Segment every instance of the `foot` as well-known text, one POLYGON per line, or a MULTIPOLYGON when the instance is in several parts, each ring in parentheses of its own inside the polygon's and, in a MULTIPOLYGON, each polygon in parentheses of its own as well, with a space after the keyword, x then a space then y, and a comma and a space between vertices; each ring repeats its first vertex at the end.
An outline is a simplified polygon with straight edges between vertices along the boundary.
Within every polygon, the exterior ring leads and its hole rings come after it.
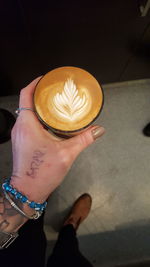
POLYGON ((144 135, 150 137, 150 123, 148 123, 143 130, 144 135))
POLYGON ((70 224, 72 224, 75 229, 76 230, 83 221, 88 215, 90 211, 92 203, 92 199, 90 195, 86 193, 82 195, 75 201, 75 202, 69 215, 65 221, 64 224, 64 226, 70 224))

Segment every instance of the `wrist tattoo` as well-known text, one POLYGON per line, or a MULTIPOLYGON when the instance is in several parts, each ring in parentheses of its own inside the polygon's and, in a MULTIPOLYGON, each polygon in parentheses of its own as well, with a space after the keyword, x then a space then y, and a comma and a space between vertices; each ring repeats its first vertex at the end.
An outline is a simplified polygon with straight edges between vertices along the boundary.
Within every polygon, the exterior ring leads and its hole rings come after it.
MULTIPOLYGON (((0 195, 0 231, 7 231, 7 228, 11 227, 9 226, 13 227, 14 231, 16 229, 24 223, 24 219, 10 204, 1 193, 0 195)), ((24 205, 21 203, 17 204, 20 205, 24 205)))
POLYGON ((0 222, 0 230, 2 231, 6 229, 9 225, 9 222, 8 221, 4 219, 4 220, 0 222))
POLYGON ((45 154, 46 153, 44 153, 39 150, 35 150, 37 151, 34 151, 32 159, 30 166, 29 171, 26 172, 26 176, 27 175, 33 178, 36 178, 36 175, 41 165, 44 161, 43 159, 42 161, 42 159, 45 154))

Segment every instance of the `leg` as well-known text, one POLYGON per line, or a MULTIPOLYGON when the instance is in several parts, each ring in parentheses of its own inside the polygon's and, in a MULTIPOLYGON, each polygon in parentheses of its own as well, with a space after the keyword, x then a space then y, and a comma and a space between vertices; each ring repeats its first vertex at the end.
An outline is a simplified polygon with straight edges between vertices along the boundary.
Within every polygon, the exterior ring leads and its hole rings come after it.
POLYGON ((18 267, 44 267, 45 261, 46 240, 45 235, 43 231, 43 216, 36 221, 31 220, 26 223, 20 230, 19 232, 19 236, 12 245, 6 249, 2 250, 0 250, 0 266, 11 267, 13 266, 18 267))
POLYGON ((65 222, 63 227, 59 234, 59 236, 52 254, 49 258, 48 261, 47 267, 56 267, 61 266, 70 267, 78 267, 76 266, 85 267, 92 267, 92 266, 88 260, 81 254, 79 250, 78 241, 76 237, 76 231, 79 225, 87 216, 90 210, 91 204, 91 199, 88 194, 84 194, 76 201, 69 216, 65 222))

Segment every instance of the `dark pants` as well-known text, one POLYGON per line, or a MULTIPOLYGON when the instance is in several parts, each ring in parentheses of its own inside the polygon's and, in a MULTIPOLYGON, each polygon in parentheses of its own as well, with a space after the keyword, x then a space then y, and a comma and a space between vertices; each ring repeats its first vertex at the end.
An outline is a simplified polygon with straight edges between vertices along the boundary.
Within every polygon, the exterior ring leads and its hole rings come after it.
POLYGON ((76 237, 76 233, 72 225, 68 225, 64 227, 63 227, 59 234, 59 236, 56 244, 53 251, 52 255, 49 257, 47 267, 52 267, 50 266, 57 267, 63 266, 68 267, 92 267, 92 266, 82 254, 80 253, 78 245, 78 241, 76 237))
MULTIPOLYGON (((43 217, 42 217, 36 221, 29 221, 21 228, 19 232, 19 236, 9 248, 5 249, 0 251, 0 266, 3 267, 13 267, 11 266, 20 267, 44 267, 45 265, 46 238, 43 229, 43 217)), ((47 267, 67 266, 72 267, 76 266, 83 267, 90 267, 92 266, 83 256, 80 252, 78 246, 78 242, 76 237, 76 233, 72 225, 69 225, 62 228, 60 232, 59 236, 53 251, 51 255, 48 260, 47 267)))

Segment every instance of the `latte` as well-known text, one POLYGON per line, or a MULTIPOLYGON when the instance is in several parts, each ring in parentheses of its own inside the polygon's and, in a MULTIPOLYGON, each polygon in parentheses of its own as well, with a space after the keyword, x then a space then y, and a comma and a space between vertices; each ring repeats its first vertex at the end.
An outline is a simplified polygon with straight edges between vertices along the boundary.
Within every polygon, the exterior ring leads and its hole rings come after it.
POLYGON ((82 69, 74 67, 60 67, 49 72, 44 76, 42 78, 37 84, 34 96, 34 103, 37 115, 42 122, 50 129, 54 132, 58 133, 62 133, 65 135, 69 135, 77 132, 85 128, 91 124, 95 120, 99 114, 102 107, 103 101, 103 95, 102 90, 96 79, 92 75, 86 71, 82 69))

